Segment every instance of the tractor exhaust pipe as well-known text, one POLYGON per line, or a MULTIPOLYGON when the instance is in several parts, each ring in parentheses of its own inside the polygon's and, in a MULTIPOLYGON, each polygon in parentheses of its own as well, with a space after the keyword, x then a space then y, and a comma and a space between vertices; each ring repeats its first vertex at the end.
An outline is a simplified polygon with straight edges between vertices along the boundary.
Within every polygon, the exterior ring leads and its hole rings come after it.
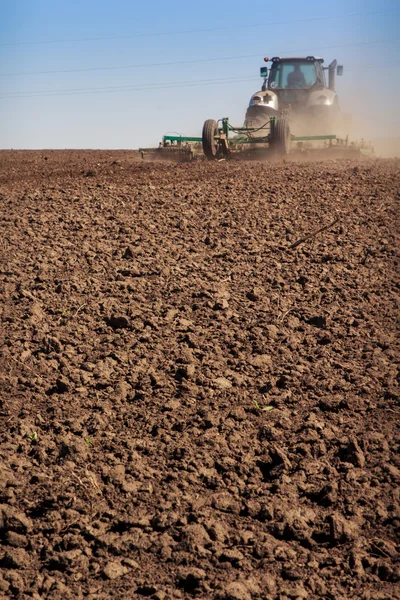
POLYGON ((335 91, 335 77, 337 64, 337 60, 336 59, 330 63, 328 67, 329 73, 329 82, 328 86, 330 90, 335 91))

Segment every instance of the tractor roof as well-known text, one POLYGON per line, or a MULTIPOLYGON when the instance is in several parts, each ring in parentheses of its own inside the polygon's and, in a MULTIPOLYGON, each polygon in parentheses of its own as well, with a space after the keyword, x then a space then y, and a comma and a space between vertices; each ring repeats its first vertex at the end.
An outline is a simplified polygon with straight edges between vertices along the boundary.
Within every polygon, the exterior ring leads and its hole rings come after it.
POLYGON ((278 56, 271 58, 272 62, 284 62, 289 61, 287 62, 298 61, 317 61, 323 63, 324 59, 320 57, 312 56, 308 56, 298 57, 300 56, 292 57, 279 57, 278 56))

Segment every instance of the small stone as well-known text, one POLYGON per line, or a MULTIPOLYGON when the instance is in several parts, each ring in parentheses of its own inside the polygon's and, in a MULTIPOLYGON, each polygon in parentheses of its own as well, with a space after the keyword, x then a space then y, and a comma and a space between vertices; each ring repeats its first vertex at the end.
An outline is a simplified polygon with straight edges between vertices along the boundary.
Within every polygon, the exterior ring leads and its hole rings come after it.
POLYGON ((249 499, 251 500, 247 500, 246 507, 247 513, 253 518, 257 518, 261 511, 261 505, 258 501, 249 499))
POLYGON ((61 343, 58 338, 50 336, 48 336, 43 339, 43 350, 46 354, 50 354, 52 352, 60 353, 63 349, 63 347, 61 343))
POLYGON ((185 365, 187 365, 192 364, 195 360, 193 353, 193 350, 190 348, 183 348, 181 352, 181 356, 180 357, 179 362, 185 365))
POLYGON ((261 288, 257 287, 253 287, 248 293, 247 291, 247 298, 253 302, 261 300, 264 294, 264 290, 261 288))
POLYGON ((85 458, 89 451, 89 447, 87 443, 82 438, 77 438, 71 434, 64 438, 61 442, 59 452, 59 458, 66 458, 75 460, 80 457, 85 458))
POLYGON ((227 379, 224 377, 220 377, 214 380, 214 384, 217 388, 222 389, 228 389, 232 387, 232 383, 227 379))
POLYGON ((117 385, 115 390, 116 394, 116 398, 120 400, 126 400, 131 390, 131 386, 125 381, 120 381, 117 385))
MULTIPOLYGON (((0 466, 0 489, 4 489, 9 486, 12 486, 16 484, 16 479, 14 474, 11 470, 4 466, 0 466)), ((0 504, 0 512, 2 508, 0 504)), ((0 523, 1 521, 1 516, 0 518, 0 523)))
POLYGON ((391 464, 387 464, 384 468, 392 478, 396 481, 400 481, 400 471, 396 466, 391 464))
POLYGON ((55 578, 48 575, 44 577, 44 578, 42 581, 41 588, 43 592, 49 592, 51 588, 55 585, 56 581, 55 578))
POLYGON ((217 300, 214 305, 214 310, 227 310, 229 307, 229 303, 227 299, 226 298, 222 298, 222 299, 217 300))
POLYGON ((28 553, 24 549, 20 548, 9 548, 5 553, 3 557, 0 562, 1 566, 5 568, 12 569, 20 569, 27 568, 30 562, 30 557, 28 553))
POLYGON ((164 404, 164 410, 168 411, 172 411, 179 410, 181 407, 181 402, 177 399, 172 399, 170 400, 164 404))
POLYGON ((237 565, 240 561, 244 559, 244 555, 239 550, 235 549, 229 549, 225 550, 220 554, 218 558, 220 562, 229 562, 233 564, 233 565, 237 565))
POLYGON ((191 379, 194 378, 196 370, 195 371, 195 366, 192 364, 188 364, 190 365, 186 365, 186 377, 187 379, 191 379))
POLYGON ((133 258, 134 254, 130 246, 128 246, 125 250, 122 256, 123 259, 129 259, 133 258))
POLYGON ((118 561, 111 561, 103 568, 103 574, 107 579, 112 580, 116 579, 128 573, 129 569, 125 566, 124 566, 118 561))
POLYGON ((241 507, 240 503, 233 497, 229 493, 221 492, 213 496, 212 502, 212 506, 218 510, 225 512, 231 512, 229 513, 239 514, 241 507))
POLYGON ((338 543, 343 543, 355 540, 358 536, 359 532, 359 528, 357 524, 351 521, 346 520, 345 518, 340 515, 336 514, 330 517, 330 535, 333 542, 338 543))
POLYGON ((251 364, 255 367, 262 368, 260 367, 271 366, 272 364, 272 359, 270 355, 266 354, 263 354, 252 357, 250 360, 250 364, 251 364))
POLYGON ((121 484, 121 489, 126 493, 130 493, 135 494, 138 492, 139 488, 139 483, 135 481, 128 481, 124 480, 121 484))
POLYGON ((245 385, 246 381, 246 377, 245 377, 240 374, 236 372, 231 372, 230 375, 234 385, 238 387, 243 386, 245 385))
POLYGON ((0 592, 6 592, 9 590, 10 584, 4 579, 3 578, 1 574, 0 576, 0 592))
POLYGON ((73 600, 73 594, 71 590, 67 585, 60 581, 56 581, 54 585, 52 586, 51 590, 52 596, 54 593, 54 596, 62 598, 64 600, 73 600))
POLYGON ((240 422, 245 420, 246 418, 246 413, 243 407, 239 406, 240 407, 233 408, 230 412, 228 416, 228 417, 240 422))
POLYGON ((41 320, 44 318, 45 314, 40 304, 34 301, 29 310, 31 317, 30 321, 31 320, 32 322, 41 320))
POLYGON ((202 547, 209 543, 210 539, 208 534, 206 530, 202 525, 197 523, 193 523, 185 526, 182 531, 182 538, 187 546, 192 550, 198 547, 202 547))
POLYGON ((21 362, 25 362, 31 355, 32 354, 30 350, 28 349, 24 351, 23 351, 20 356, 20 360, 21 362))
POLYGON ((93 370, 93 374, 95 377, 104 381, 108 381, 111 377, 114 372, 116 361, 109 357, 96 363, 95 369, 93 370))
POLYGON ((12 531, 8 531, 5 538, 7 545, 9 545, 18 548, 22 548, 26 547, 28 543, 27 539, 25 535, 22 535, 12 531))
POLYGON ((307 591, 303 586, 299 584, 294 588, 292 597, 294 597, 298 600, 305 600, 310 597, 307 591))
POLYGON ((71 470, 74 470, 76 466, 76 465, 73 461, 67 460, 64 463, 64 468, 71 470))
POLYGON ((279 331, 279 330, 275 325, 271 324, 269 325, 267 325, 266 329, 267 335, 269 339, 274 340, 278 337, 279 331))
POLYGON ((125 469, 124 465, 120 464, 110 469, 109 476, 110 478, 113 483, 122 484, 125 478, 125 469))
POLYGON ((176 377, 178 380, 183 379, 193 379, 195 375, 195 365, 193 364, 185 364, 179 366, 176 373, 176 377))
POLYGON ((245 584, 238 581, 229 583, 226 587, 225 592, 223 598, 227 600, 251 600, 251 596, 245 584))
POLYGON ((211 522, 207 527, 209 535, 213 541, 221 542, 223 545, 230 536, 230 531, 227 524, 221 520, 217 520, 211 522))
POLYGON ((339 455, 340 459, 344 462, 348 462, 352 464, 357 467, 362 468, 365 466, 365 457, 361 449, 356 440, 352 440, 348 445, 344 447, 339 450, 339 455))
POLYGON ((151 494, 153 493, 153 486, 151 482, 146 482, 142 484, 139 489, 139 492, 151 494))
POLYGON ((125 565, 132 568, 136 569, 140 569, 140 567, 139 563, 132 559, 128 558, 124 558, 121 562, 125 565))
POLYGON ((13 531, 20 534, 24 534, 29 533, 32 529, 32 521, 25 514, 10 507, 6 505, 0 505, 0 530, 13 531))
POLYGON ((177 323, 180 330, 186 331, 192 328, 193 326, 193 321, 184 318, 180 318, 177 323))
POLYGON ((11 570, 7 572, 7 579, 10 584, 14 597, 25 592, 26 586, 23 576, 19 574, 16 570, 11 570))

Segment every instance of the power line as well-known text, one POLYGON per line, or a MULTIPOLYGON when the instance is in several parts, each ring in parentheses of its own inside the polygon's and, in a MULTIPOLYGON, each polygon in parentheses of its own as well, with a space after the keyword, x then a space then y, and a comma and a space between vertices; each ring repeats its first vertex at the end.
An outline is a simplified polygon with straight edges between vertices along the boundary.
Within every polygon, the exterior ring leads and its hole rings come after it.
MULTIPOLYGON (((85 95, 109 93, 113 93, 122 91, 126 92, 131 91, 142 91, 158 89, 160 86, 154 87, 143 86, 143 87, 120 89, 109 89, 92 91, 76 92, 67 93, 69 92, 46 94, 25 95, 19 96, 17 95, 0 97, 0 100, 6 100, 14 98, 30 98, 60 96, 72 96, 85 95)), ((246 78, 240 79, 225 80, 205 81, 201 83, 194 82, 179 86, 171 84, 164 85, 162 89, 175 88, 173 89, 188 87, 193 87, 209 85, 217 85, 222 83, 225 85, 232 83, 236 83, 255 80, 252 78, 246 78)))
MULTIPOLYGON (((0 92, 0 97, 11 97, 30 95, 56 95, 64 93, 107 91, 121 91, 135 89, 143 89, 162 88, 176 86, 183 86, 194 83, 199 84, 213 82, 222 82, 255 80, 255 76, 245 77, 246 78, 237 76, 228 78, 197 79, 151 83, 146 83, 112 86, 107 86, 84 88, 71 88, 61 89, 39 90, 0 92)), ((384 66, 378 65, 365 64, 357 65, 352 68, 346 68, 346 73, 365 68, 386 68, 399 65, 400 61, 387 61, 384 66)))
MULTIPOLYGON (((152 84, 143 84, 124 86, 110 86, 95 88, 75 88, 63 90, 57 90, 22 92, 10 92, 0 95, 0 99, 25 98, 86 95, 117 92, 141 91, 159 89, 163 90, 172 88, 176 89, 180 88, 200 86, 220 84, 241 83, 241 82, 254 81, 254 77, 245 77, 241 78, 227 78, 209 79, 193 81, 185 81, 171 82, 152 84)), ((386 64, 383 68, 379 65, 363 64, 351 69, 346 69, 346 72, 351 72, 358 69, 379 67, 379 69, 397 67, 400 62, 392 62, 392 64, 386 64)))
POLYGON ((5 92, 0 94, 0 98, 33 96, 74 94, 78 92, 89 93, 95 92, 120 91, 130 90, 155 89, 170 87, 184 87, 187 85, 200 85, 208 83, 218 83, 254 80, 254 77, 241 78, 239 77, 234 77, 230 78, 223 78, 196 80, 188 80, 172 82, 141 84, 122 86, 107 86, 95 88, 74 88, 54 90, 43 90, 20 92, 5 92))
POLYGON ((394 9, 379 11, 365 11, 340 15, 333 15, 271 22, 261 25, 246 25, 185 30, 173 32, 166 31, 158 32, 138 33, 133 35, 117 36, 91 37, 63 40, 55 40, 21 41, 5 43, 0 44, 1 47, 6 46, 33 45, 55 44, 74 43, 111 40, 140 38, 144 37, 167 36, 169 37, 179 35, 199 33, 205 33, 241 30, 245 29, 264 28, 270 26, 300 23, 356 17, 383 14, 393 12, 394 9))
MULTIPOLYGON (((128 65, 101 67, 95 67, 76 69, 57 70, 10 73, 0 73, 0 77, 52 74, 101 71, 130 69, 163 66, 167 66, 188 64, 201 63, 216 62, 228 60, 235 60, 258 57, 263 54, 259 51, 257 54, 253 54, 222 57, 216 57, 204 59, 200 59, 154 63, 148 63, 128 65)), ((318 50, 335 49, 367 45, 373 45, 377 44, 398 42, 400 40, 375 40, 341 45, 323 46, 319 47, 298 49, 276 52, 277 55, 282 54, 287 54, 293 52, 308 52, 318 50)))

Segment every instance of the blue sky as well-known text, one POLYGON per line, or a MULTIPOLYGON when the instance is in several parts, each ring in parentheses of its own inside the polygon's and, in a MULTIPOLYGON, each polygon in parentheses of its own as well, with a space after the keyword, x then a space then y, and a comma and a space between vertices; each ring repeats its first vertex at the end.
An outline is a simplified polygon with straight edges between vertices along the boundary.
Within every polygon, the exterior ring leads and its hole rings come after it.
POLYGON ((337 86, 343 110, 352 112, 356 135, 374 138, 400 136, 400 128, 397 107, 400 96, 400 0, 340 0, 330 3, 313 0, 283 0, 279 2, 226 0, 193 2, 181 0, 143 2, 135 0, 68 0, 0 0, 0 148, 133 148, 157 144, 163 134, 171 131, 198 136, 205 119, 229 116, 234 124, 241 124, 250 97, 260 86, 259 68, 265 55, 312 54, 323 56, 328 63, 335 57, 345 68, 337 86))

